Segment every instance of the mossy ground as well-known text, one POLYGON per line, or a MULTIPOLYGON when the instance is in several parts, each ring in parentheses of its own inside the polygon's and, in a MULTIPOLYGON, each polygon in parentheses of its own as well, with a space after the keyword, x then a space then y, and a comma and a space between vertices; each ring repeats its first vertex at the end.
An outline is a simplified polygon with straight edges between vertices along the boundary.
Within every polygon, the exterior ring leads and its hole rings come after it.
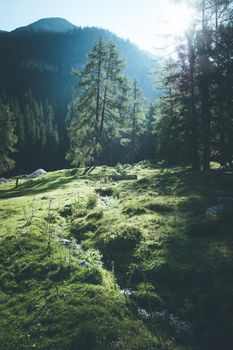
POLYGON ((233 172, 214 169, 208 173, 192 173, 188 168, 180 167, 167 168, 145 162, 130 166, 113 168, 103 167, 97 168, 89 175, 83 175, 82 170, 64 170, 51 173, 31 181, 22 180, 16 190, 14 180, 0 186, 1 283, 0 288, 1 306, 0 337, 0 348, 7 349, 125 349, 160 349, 158 334, 164 348, 170 349, 229 350, 233 341, 232 333, 233 321, 232 310, 233 280, 232 254, 233 212, 231 204, 223 213, 216 215, 206 215, 206 209, 215 205, 223 198, 233 198, 233 172), (106 176, 118 172, 137 174, 139 180, 114 182, 106 180, 106 176), (73 240, 73 244, 81 243, 83 251, 68 247, 58 241, 58 237, 73 240), (132 293, 120 294, 119 286, 123 289, 130 289, 132 293), (91 262, 89 267, 79 266, 82 261, 91 262))

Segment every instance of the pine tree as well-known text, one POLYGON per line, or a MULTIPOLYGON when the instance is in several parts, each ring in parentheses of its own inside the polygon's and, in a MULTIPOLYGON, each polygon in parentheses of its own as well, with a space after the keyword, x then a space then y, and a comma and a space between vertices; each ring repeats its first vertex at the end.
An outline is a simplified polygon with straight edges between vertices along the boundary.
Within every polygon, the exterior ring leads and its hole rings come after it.
POLYGON ((129 142, 128 149, 129 147, 128 154, 128 160, 133 163, 136 161, 141 149, 142 144, 140 138, 145 131, 145 99, 142 92, 139 84, 138 79, 135 78, 132 83, 132 86, 129 95, 129 102, 128 131, 128 135, 125 137, 128 137, 128 144, 129 142))
POLYGON ((15 122, 13 116, 13 114, 10 109, 9 105, 7 105, 1 98, 0 100, 0 174, 2 174, 7 171, 14 167, 15 163, 13 159, 12 158, 13 153, 16 151, 15 147, 17 140, 15 133, 15 122))
POLYGON ((126 80, 123 74, 124 64, 114 44, 113 43, 105 44, 101 38, 92 49, 88 56, 88 61, 83 70, 77 73, 79 80, 79 87, 71 108, 70 113, 71 119, 68 130, 70 138, 70 150, 68 154, 68 159, 70 159, 74 165, 82 164, 89 165, 97 165, 100 159, 100 155, 108 143, 109 138, 114 138, 117 132, 117 126, 121 121, 121 112, 125 94, 126 84, 126 80))
POLYGON ((155 134, 154 133, 154 124, 156 116, 156 107, 157 107, 156 103, 150 103, 150 104, 146 112, 146 114, 145 119, 146 117, 145 126, 145 131, 143 136, 142 149, 142 158, 152 160, 156 155, 156 149, 157 139, 155 134))

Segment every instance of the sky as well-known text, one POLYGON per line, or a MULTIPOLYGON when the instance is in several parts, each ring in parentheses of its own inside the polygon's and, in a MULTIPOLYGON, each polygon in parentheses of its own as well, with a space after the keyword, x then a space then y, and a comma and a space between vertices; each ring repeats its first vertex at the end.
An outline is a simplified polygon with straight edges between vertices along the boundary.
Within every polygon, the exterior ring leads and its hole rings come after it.
POLYGON ((128 39, 136 44, 142 49, 150 51, 154 53, 158 53, 158 47, 169 44, 170 37, 165 39, 164 35, 178 35, 182 34, 187 26, 191 17, 191 11, 184 5, 178 4, 173 1, 167 0, 0 0, 0 29, 10 31, 18 27, 27 25, 39 19, 49 17, 61 17, 66 19, 77 26, 95 26, 108 29, 123 38, 128 39))

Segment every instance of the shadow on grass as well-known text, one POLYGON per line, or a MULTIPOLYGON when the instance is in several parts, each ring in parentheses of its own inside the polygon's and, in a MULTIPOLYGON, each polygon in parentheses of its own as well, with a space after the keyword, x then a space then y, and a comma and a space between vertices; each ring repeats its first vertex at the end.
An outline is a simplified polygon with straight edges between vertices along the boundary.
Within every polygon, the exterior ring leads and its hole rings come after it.
POLYGON ((16 197, 27 196, 32 196, 38 194, 49 192, 60 188, 65 189, 70 183, 74 182, 74 189, 78 186, 78 181, 89 182, 93 182, 98 180, 102 178, 102 175, 96 175, 88 174, 86 175, 63 176, 51 177, 53 178, 44 176, 39 179, 26 181, 18 186, 18 188, 14 188, 0 191, 0 199, 7 199, 16 197))
MULTIPOLYGON (((177 207, 177 222, 173 224, 172 230, 160 238, 159 247, 157 242, 151 242, 143 253, 143 260, 138 260, 133 272, 132 279, 136 285, 145 281, 154 285, 168 312, 191 325, 192 334, 188 336, 191 345, 196 342, 197 349, 213 350, 222 349, 226 350, 231 349, 233 316, 231 311, 233 306, 232 298, 233 284, 232 274, 233 268, 232 240, 233 208, 226 209, 221 215, 211 216, 206 215, 206 209, 217 204, 221 197, 233 197, 233 180, 232 173, 213 171, 206 173, 193 173, 187 170, 170 169, 161 171, 158 175, 148 178, 147 189, 155 190, 158 196, 177 196, 184 197, 177 207)), ((131 184, 131 189, 140 190, 140 183, 131 184)), ((171 336, 177 336, 174 331, 171 336)))
POLYGON ((128 185, 128 190, 136 191, 141 189, 148 190, 155 190, 159 196, 171 196, 176 195, 176 196, 199 195, 206 197, 213 196, 223 196, 221 195, 233 196, 233 179, 232 173, 222 172, 215 170, 213 170, 207 173, 199 172, 193 172, 189 169, 179 168, 171 168, 167 169, 161 169, 161 171, 151 177, 146 177, 128 185), (228 192, 230 188, 232 189, 231 193, 228 192))

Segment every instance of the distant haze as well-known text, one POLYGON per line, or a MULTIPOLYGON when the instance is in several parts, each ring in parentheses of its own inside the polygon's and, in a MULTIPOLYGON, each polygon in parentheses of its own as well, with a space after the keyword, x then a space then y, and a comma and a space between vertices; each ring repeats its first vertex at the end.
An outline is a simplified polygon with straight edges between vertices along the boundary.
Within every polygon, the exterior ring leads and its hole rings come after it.
POLYGON ((175 33, 178 31, 178 25, 183 24, 184 18, 180 9, 181 5, 176 5, 168 0, 97 0, 42 0, 38 1, 30 0, 0 0, 0 30, 4 30, 11 31, 18 27, 25 26, 42 18, 49 17, 61 17, 66 19, 75 25, 80 26, 94 26, 108 29, 123 38, 128 39, 137 44, 141 49, 145 49, 153 52, 155 46, 161 45, 161 35, 175 33), (171 27, 172 20, 174 22, 171 27))

